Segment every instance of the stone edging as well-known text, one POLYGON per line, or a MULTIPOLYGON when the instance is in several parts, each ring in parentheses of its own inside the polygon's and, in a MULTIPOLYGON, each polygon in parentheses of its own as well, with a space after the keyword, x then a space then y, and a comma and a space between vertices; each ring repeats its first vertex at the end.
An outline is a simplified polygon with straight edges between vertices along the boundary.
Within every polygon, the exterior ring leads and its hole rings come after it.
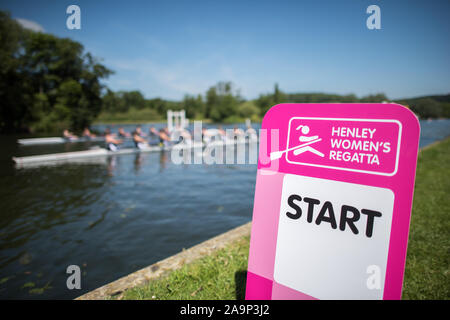
POLYGON ((251 222, 245 224, 201 243, 181 252, 128 275, 85 294, 75 299, 78 300, 103 300, 111 297, 120 295, 126 290, 137 286, 141 286, 149 281, 157 279, 166 273, 180 268, 184 265, 192 262, 204 256, 208 255, 245 236, 249 236, 251 229, 251 222))

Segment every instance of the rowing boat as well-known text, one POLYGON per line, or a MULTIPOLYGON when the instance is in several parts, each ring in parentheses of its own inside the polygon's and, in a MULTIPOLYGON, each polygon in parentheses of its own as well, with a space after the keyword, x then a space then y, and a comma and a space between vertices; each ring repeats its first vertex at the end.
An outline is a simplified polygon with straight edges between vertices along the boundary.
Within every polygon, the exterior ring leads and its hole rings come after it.
MULTIPOLYGON (((75 159, 116 155, 131 154, 139 152, 154 152, 175 149, 189 148, 193 148, 195 146, 181 145, 176 145, 171 148, 168 147, 152 146, 140 149, 134 148, 128 148, 120 149, 116 151, 110 151, 104 148, 99 148, 101 147, 90 149, 90 150, 50 154, 30 156, 20 157, 13 157, 13 161, 18 165, 25 165, 31 163, 43 162, 60 161, 65 161, 75 159)), ((201 143, 198 147, 202 147, 201 143)))
POLYGON ((150 152, 157 152, 175 150, 203 149, 203 147, 207 146, 211 147, 223 145, 257 142, 257 139, 245 140, 247 141, 238 142, 230 140, 228 141, 215 141, 206 145, 202 142, 179 143, 169 147, 151 146, 142 149, 134 148, 126 148, 115 151, 110 151, 104 148, 97 147, 87 150, 70 152, 39 155, 19 157, 14 157, 12 158, 18 168, 30 165, 34 166, 42 164, 60 162, 68 162, 77 159, 83 159, 99 157, 106 157, 115 155, 119 155, 150 152))
POLYGON ((48 137, 44 138, 36 138, 18 139, 18 143, 25 146, 37 145, 50 144, 61 144, 71 142, 89 142, 87 141, 96 142, 101 142, 105 140, 105 138, 103 137, 95 137, 87 138, 83 137, 79 138, 68 139, 60 137, 48 137))

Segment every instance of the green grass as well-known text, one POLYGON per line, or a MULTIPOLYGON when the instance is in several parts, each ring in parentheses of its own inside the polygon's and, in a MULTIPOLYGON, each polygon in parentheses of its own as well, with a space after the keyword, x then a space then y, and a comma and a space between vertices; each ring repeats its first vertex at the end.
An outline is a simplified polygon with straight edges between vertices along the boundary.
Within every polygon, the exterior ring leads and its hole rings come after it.
MULTIPOLYGON (((404 283, 403 299, 450 299, 449 293, 450 225, 449 217, 450 211, 449 191, 450 187, 450 138, 441 143, 420 153, 418 161, 413 209, 412 214, 404 283)), ((245 284, 249 245, 249 236, 233 243, 211 255, 202 258, 144 286, 127 290, 122 298, 126 299, 243 299, 245 295, 245 284)))
POLYGON ((201 300, 206 299, 244 299, 245 295, 245 285, 247 264, 249 247, 249 237, 244 237, 221 249, 209 256, 206 256, 190 264, 185 265, 181 268, 160 279, 153 281, 142 287, 130 289, 125 292, 124 299, 165 299, 182 300, 197 299, 201 300))
POLYGON ((450 299, 449 265, 450 259, 450 201, 449 195, 450 187, 450 138, 445 141, 420 153, 418 161, 415 189, 407 256, 403 294, 403 299, 450 299))

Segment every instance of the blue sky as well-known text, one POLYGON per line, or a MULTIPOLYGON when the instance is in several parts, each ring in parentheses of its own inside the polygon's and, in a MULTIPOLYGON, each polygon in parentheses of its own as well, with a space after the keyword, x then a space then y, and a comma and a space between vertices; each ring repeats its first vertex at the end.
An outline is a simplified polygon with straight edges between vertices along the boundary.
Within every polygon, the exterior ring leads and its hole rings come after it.
POLYGON ((102 59, 103 63, 116 72, 105 82, 112 90, 140 90, 147 98, 158 97, 180 100, 185 94, 202 94, 218 81, 232 81, 244 97, 250 99, 273 90, 276 81, 284 92, 321 92, 364 95, 382 92, 392 99, 450 92, 450 1, 391 1, 370 0, 290 1, 168 1, 63 1, 1 1, 0 9, 10 11, 13 18, 20 18, 38 24, 47 32, 63 37, 69 37, 82 43, 87 51, 102 59), (81 7, 81 30, 67 30, 66 25, 66 9, 72 3, 81 7), (366 26, 366 7, 376 3, 381 9, 381 30, 368 30, 366 26))

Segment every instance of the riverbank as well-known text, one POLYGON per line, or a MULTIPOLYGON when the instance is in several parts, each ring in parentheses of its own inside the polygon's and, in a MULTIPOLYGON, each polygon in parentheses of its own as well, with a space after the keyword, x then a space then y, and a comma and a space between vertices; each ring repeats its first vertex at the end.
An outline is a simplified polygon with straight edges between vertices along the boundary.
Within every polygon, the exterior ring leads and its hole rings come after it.
POLYGON ((419 154, 416 176, 415 190, 408 246, 403 294, 403 299, 450 299, 449 279, 450 243, 450 199, 449 195, 450 185, 450 137, 441 142, 425 147, 419 154))
MULTIPOLYGON (((420 151, 418 161, 415 190, 403 293, 403 299, 449 299, 450 295, 448 287, 449 255, 450 240, 448 236, 450 229, 449 217, 450 211, 450 201, 448 195, 450 188, 450 138, 429 146, 420 151)), ((187 299, 245 299, 245 284, 249 243, 249 234, 244 232, 240 235, 236 234, 225 243, 220 243, 222 248, 206 245, 210 248, 199 258, 185 261, 173 268, 152 276, 146 281, 145 276, 137 286, 132 282, 126 283, 127 279, 123 278, 123 288, 115 292, 103 290, 103 295, 93 295, 89 293, 80 298, 85 299, 187 299)), ((221 240, 222 235, 197 246, 201 246, 212 240, 216 243, 221 240)), ((155 268, 156 264, 146 268, 147 272, 155 268)), ((175 260, 182 261, 181 255, 175 260)), ((249 223, 245 229, 249 232, 249 223)))

